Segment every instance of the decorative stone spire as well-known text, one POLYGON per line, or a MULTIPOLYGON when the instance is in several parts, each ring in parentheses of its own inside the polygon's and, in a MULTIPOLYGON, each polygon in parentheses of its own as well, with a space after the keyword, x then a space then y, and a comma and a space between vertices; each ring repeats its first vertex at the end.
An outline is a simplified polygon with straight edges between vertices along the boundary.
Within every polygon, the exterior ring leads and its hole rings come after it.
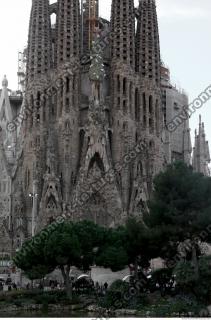
POLYGON ((135 62, 135 16, 134 1, 132 0, 118 1, 120 0, 112 0, 111 24, 111 53, 112 59, 119 60, 123 60, 124 63, 130 65, 134 68, 135 62))
POLYGON ((80 36, 81 32, 80 19, 80 6, 78 0, 58 0, 58 32, 57 61, 57 65, 62 64, 66 62, 69 62, 72 56, 79 58, 80 52, 80 36))
POLYGON ((189 127, 189 122, 186 121, 184 126, 183 137, 183 161, 188 165, 190 165, 191 161, 192 148, 191 137, 191 131, 189 127))
POLYGON ((7 88, 8 86, 8 81, 6 75, 4 75, 4 78, 2 82, 2 86, 3 88, 7 88))
POLYGON ((161 62, 160 57, 160 53, 159 34, 157 17, 155 0, 139 0, 138 19, 137 31, 136 40, 136 68, 139 73, 141 77, 150 79, 155 81, 159 86, 161 77, 160 72, 160 68, 161 62))
POLYGON ((196 129, 195 134, 195 146, 193 150, 193 167, 195 171, 203 174, 207 176, 210 176, 210 172, 209 165, 211 158, 210 160, 209 144, 206 140, 205 130, 204 123, 202 123, 202 119, 200 114, 199 121, 199 128, 198 133, 196 129))
POLYGON ((92 48, 91 60, 92 60, 89 72, 89 77, 91 81, 97 81, 102 82, 105 76, 105 72, 104 67, 102 53, 102 49, 97 47, 96 41, 93 41, 92 48))
POLYGON ((27 68, 27 83, 34 80, 36 77, 47 73, 51 65, 52 56, 51 53, 51 27, 49 7, 49 0, 33 0, 32 5, 30 21, 28 43, 28 52, 27 57, 28 55, 27 68))
POLYGON ((3 89, 1 93, 0 94, 0 125, 2 129, 6 131, 6 123, 12 121, 13 119, 13 115, 9 98, 8 91, 8 81, 5 74, 3 81, 2 82, 2 87, 3 89), (4 125, 3 123, 4 121, 4 125))
POLYGON ((103 81, 105 77, 105 71, 104 66, 102 53, 102 49, 97 47, 97 42, 93 41, 92 45, 91 62, 90 68, 89 71, 89 78, 91 82, 92 91, 91 94, 91 100, 94 101, 98 101, 98 103, 102 103, 103 101, 102 87, 103 81))

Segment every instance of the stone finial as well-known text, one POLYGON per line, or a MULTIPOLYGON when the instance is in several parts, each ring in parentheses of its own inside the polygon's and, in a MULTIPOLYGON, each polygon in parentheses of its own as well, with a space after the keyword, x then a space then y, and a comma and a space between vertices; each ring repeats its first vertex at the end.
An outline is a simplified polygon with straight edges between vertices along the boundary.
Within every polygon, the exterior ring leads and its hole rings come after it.
POLYGON ((2 87, 3 87, 7 88, 8 86, 8 81, 6 76, 5 74, 2 82, 2 87))

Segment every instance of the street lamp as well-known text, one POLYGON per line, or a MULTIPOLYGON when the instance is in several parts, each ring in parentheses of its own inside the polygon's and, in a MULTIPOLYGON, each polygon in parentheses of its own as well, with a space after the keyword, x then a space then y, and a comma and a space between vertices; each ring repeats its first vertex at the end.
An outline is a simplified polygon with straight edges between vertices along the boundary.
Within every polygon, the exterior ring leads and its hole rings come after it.
POLYGON ((33 198, 38 197, 38 193, 29 193, 28 197, 29 196, 33 201, 33 198))
POLYGON ((29 197, 32 201, 33 202, 32 209, 32 238, 35 234, 35 220, 37 213, 37 202, 39 194, 37 192, 37 182, 35 181, 33 181, 33 193, 29 193, 29 197))

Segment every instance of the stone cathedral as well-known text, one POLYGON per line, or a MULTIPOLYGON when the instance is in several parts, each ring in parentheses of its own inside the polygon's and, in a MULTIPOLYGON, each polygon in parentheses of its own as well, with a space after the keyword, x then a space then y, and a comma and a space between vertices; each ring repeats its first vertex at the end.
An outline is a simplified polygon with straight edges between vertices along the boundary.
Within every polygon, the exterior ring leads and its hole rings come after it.
POLYGON ((23 96, 9 92, 7 78, 3 82, 0 110, 1 139, 0 150, 2 172, 0 181, 5 181, 6 186, 1 196, 1 221, 0 226, 1 252, 12 253, 19 248, 25 239, 29 238, 60 215, 67 215, 71 220, 89 219, 103 225, 111 227, 122 224, 129 215, 141 215, 152 190, 153 177, 173 160, 180 159, 190 163, 191 152, 190 132, 188 118, 176 133, 167 133, 165 129, 166 118, 173 116, 183 104, 188 103, 187 97, 171 87, 160 57, 159 35, 155 0, 139 0, 139 7, 135 9, 133 0, 112 0, 110 22, 99 17, 99 0, 83 0, 80 5, 79 0, 59 0, 51 5, 48 0, 32 0, 32 5, 29 28, 25 91, 23 96), (167 100, 174 90, 173 111, 169 112, 170 104, 167 100), (141 141, 142 147, 141 152, 135 151, 141 141), (14 127, 7 124, 16 118, 14 127), (56 16, 56 21, 52 23, 52 15, 56 16), (104 177, 110 173, 110 180, 104 177))

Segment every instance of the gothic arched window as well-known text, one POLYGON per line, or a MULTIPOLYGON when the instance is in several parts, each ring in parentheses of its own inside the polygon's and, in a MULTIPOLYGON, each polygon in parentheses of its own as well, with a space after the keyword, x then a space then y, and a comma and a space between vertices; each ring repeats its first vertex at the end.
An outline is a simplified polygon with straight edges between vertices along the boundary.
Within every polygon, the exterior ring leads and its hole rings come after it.
POLYGON ((143 114, 146 115, 146 94, 144 93, 143 92, 142 97, 143 110, 143 114))
POLYGON ((137 176, 143 176, 143 165, 141 161, 140 161, 137 166, 137 176))
POLYGON ((117 90, 120 94, 120 86, 121 88, 120 81, 120 77, 118 74, 117 79, 117 90))
POLYGON ((123 80, 123 95, 126 95, 127 87, 127 80, 125 77, 123 80))
POLYGON ((159 135, 160 127, 159 123, 160 121, 159 108, 159 104, 157 99, 156 101, 155 108, 156 122, 156 133, 158 137, 159 135))
POLYGON ((135 119, 136 121, 140 121, 140 102, 139 91, 136 87, 135 94, 135 119))
POLYGON ((152 114, 153 112, 153 98, 151 94, 149 97, 149 114, 152 114))
POLYGON ((132 104, 132 85, 133 87, 132 83, 130 83, 129 94, 129 105, 131 116, 132 114, 133 107, 132 104))

